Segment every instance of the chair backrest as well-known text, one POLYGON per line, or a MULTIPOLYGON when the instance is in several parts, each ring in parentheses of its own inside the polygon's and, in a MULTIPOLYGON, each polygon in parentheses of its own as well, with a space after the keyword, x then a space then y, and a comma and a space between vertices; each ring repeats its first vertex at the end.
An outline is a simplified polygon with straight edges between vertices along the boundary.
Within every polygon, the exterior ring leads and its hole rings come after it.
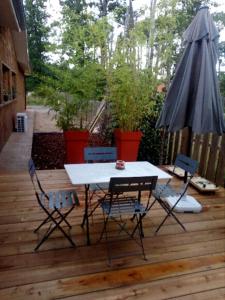
POLYGON ((147 191, 151 191, 155 189, 156 184, 158 177, 156 176, 144 176, 142 177, 114 177, 110 178, 109 189, 109 193, 113 194, 117 194, 127 192, 133 192, 138 191, 136 192, 147 191))
POLYGON ((43 189, 37 175, 36 170, 34 163, 32 159, 30 159, 28 163, 28 169, 35 192, 37 198, 39 202, 44 202, 40 200, 40 195, 41 195, 48 200, 49 200, 47 195, 43 189))
POLYGON ((84 160, 87 162, 96 162, 103 161, 101 162, 108 161, 116 161, 117 157, 117 152, 116 147, 88 147, 84 148, 84 160))
POLYGON ((196 171, 198 167, 198 163, 197 161, 190 158, 182 154, 178 154, 180 155, 177 155, 174 165, 175 167, 179 167, 185 171, 193 176, 196 171))

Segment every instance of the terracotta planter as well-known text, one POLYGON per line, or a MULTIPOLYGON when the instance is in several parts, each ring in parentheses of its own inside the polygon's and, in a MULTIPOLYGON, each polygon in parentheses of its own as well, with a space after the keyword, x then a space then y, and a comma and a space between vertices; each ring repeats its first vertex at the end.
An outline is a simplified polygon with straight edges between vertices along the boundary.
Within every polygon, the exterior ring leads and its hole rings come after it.
POLYGON ((89 133, 88 131, 70 130, 71 131, 66 131, 64 132, 64 136, 66 152, 66 163, 84 163, 84 148, 88 146, 89 133))
POLYGON ((129 161, 136 161, 137 159, 139 147, 142 135, 141 131, 123 131, 119 129, 114 130, 114 134, 117 150, 118 159, 120 160, 129 161))

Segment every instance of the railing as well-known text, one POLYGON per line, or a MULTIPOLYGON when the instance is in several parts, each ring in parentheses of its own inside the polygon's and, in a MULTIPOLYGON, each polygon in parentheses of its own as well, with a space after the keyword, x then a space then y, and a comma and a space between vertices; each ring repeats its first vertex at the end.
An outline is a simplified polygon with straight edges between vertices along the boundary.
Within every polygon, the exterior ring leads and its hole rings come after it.
POLYGON ((225 186, 225 133, 223 136, 219 136, 216 134, 208 134, 202 135, 192 134, 191 138, 189 135, 188 130, 185 129, 175 133, 169 133, 164 140, 166 151, 166 156, 164 160, 164 164, 173 164, 177 154, 180 153, 186 154, 188 147, 192 158, 198 160, 199 162, 198 174, 203 177, 214 182, 217 185, 225 186))

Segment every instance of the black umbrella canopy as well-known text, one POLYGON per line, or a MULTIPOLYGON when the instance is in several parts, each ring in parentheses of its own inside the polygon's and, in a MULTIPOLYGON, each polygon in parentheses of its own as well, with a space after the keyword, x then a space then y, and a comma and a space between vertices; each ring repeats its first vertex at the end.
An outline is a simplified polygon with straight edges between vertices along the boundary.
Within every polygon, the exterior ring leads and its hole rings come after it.
POLYGON ((175 74, 167 94, 162 112, 157 122, 156 127, 166 127, 171 132, 177 131, 185 127, 190 127, 192 131, 199 134, 204 133, 214 132, 220 135, 225 131, 225 126, 222 101, 219 90, 219 86, 216 72, 217 52, 217 43, 219 34, 211 17, 207 7, 203 7, 198 12, 192 22, 183 34, 185 45, 185 49, 181 59, 176 69, 175 74))

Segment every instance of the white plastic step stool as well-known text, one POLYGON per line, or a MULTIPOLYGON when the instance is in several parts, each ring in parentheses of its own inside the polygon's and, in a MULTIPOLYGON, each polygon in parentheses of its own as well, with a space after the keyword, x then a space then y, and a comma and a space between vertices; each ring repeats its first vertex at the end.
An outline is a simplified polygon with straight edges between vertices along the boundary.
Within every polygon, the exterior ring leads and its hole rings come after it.
MULTIPOLYGON (((184 195, 178 203, 174 209, 175 212, 185 213, 197 213, 201 212, 202 208, 201 204, 194 198, 193 197, 188 195, 184 195)), ((168 196, 170 197, 166 197, 166 200, 169 204, 171 208, 174 204, 175 204, 179 197, 180 196, 168 196)))

